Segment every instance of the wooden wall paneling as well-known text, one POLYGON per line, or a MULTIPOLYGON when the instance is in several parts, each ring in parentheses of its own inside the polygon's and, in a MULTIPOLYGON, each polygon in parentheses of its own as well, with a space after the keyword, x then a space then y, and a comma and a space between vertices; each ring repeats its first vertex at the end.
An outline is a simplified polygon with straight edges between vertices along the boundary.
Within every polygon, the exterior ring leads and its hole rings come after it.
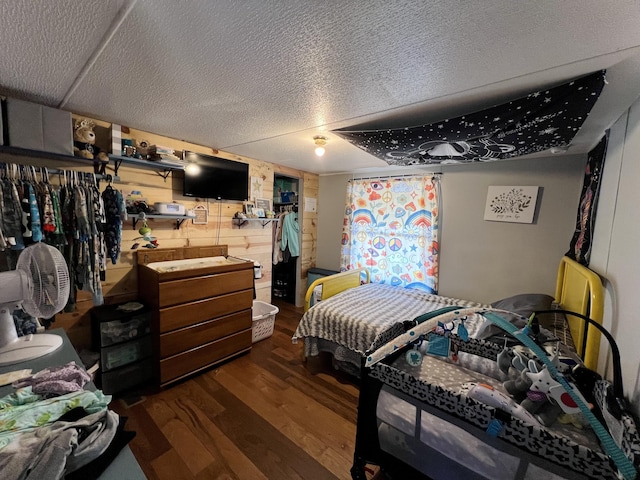
MULTIPOLYGON (((121 254, 117 264, 107 264, 106 279, 102 286, 106 304, 113 304, 137 299, 137 256, 142 252, 157 252, 184 247, 212 247, 216 245, 228 245, 228 254, 257 261, 263 266, 263 277, 255 280, 256 299, 271 302, 272 242, 272 223, 263 227, 256 221, 239 228, 233 222, 234 213, 242 210, 242 202, 204 200, 182 195, 182 172, 174 172, 165 180, 153 170, 140 169, 123 165, 118 170, 120 181, 111 185, 126 194, 132 191, 140 191, 149 204, 174 201, 184 204, 187 211, 200 204, 208 206, 208 225, 196 225, 186 219, 179 229, 175 229, 176 221, 171 219, 147 219, 148 223, 159 243, 158 250, 144 249, 144 240, 136 239, 141 222, 134 229, 132 216, 123 224, 121 254), (141 244, 137 250, 131 250, 135 242, 141 244)), ((263 181, 262 198, 273 198, 273 182, 275 173, 302 179, 301 205, 303 197, 318 198, 318 176, 299 170, 245 157, 123 126, 123 137, 170 147, 177 151, 188 150, 208 155, 212 155, 249 164, 249 177, 260 177, 263 181)), ((79 292, 75 312, 57 314, 54 326, 64 328, 76 349, 90 348, 90 310, 93 306, 91 293, 79 292)), ((304 212, 301 228, 303 232, 301 249, 302 277, 298 281, 306 284, 306 271, 315 264, 316 234, 317 213, 304 212)), ((111 143, 110 132, 111 124, 98 119, 90 118, 96 124, 97 144, 108 154, 111 143)), ((17 163, 56 167, 46 159, 8 159, 17 163)), ((73 164, 72 170, 92 172, 92 166, 79 167, 73 164)), ((113 173, 113 165, 109 165, 107 171, 113 173)), ((89 118, 74 114, 73 118, 89 118)), ((100 186, 102 191, 105 186, 104 181, 100 186)))
MULTIPOLYGON (((302 232, 301 245, 301 265, 299 282, 306 287, 307 284, 307 273, 309 269, 316 266, 317 232, 317 218, 318 220, 317 206, 319 182, 319 176, 303 172, 303 192, 301 192, 299 200, 299 207, 302 211, 302 223, 301 228, 302 232), (305 209, 305 199, 314 199, 316 202, 316 211, 312 212, 305 209)), ((306 289, 302 288, 298 292, 297 304, 303 304, 306 289)))
POLYGON ((66 332, 70 340, 76 349, 90 348, 91 344, 91 335, 90 310, 93 306, 93 302, 90 293, 86 292, 78 292, 78 296, 76 302, 76 309, 72 312, 62 312, 55 315, 55 321, 50 328, 63 328, 66 332))

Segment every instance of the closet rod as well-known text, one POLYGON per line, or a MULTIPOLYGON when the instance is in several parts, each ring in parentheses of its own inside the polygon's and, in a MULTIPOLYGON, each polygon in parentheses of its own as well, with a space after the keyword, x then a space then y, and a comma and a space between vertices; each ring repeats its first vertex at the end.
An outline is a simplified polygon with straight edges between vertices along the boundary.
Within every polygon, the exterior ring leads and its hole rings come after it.
MULTIPOLYGON (((42 172, 41 168, 46 168, 49 174, 54 175, 63 175, 67 171, 75 171, 72 169, 67 170, 54 168, 35 166, 8 162, 0 162, 0 168, 6 168, 6 166, 12 164, 25 167, 34 168, 38 172, 42 172)), ((120 177, 109 174, 94 174, 90 172, 79 172, 77 173, 95 176, 96 180, 105 180, 109 182, 118 182, 120 177)))
MULTIPOLYGON (((409 177, 424 176, 418 173, 412 174, 390 175, 381 176, 365 177, 353 177, 349 180, 384 180, 400 178, 409 177)), ((434 177, 439 177, 444 174, 441 172, 431 172, 430 175, 434 177)))

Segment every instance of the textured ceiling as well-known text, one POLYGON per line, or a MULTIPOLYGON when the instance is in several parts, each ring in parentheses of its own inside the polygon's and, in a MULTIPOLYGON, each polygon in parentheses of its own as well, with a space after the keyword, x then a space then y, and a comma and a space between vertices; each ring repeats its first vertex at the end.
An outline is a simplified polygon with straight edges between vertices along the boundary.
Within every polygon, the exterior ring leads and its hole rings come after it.
POLYGON ((135 1, 59 0, 52 2, 25 0, 0 2, 0 92, 86 114, 125 125, 259 159, 319 173, 344 172, 381 168, 387 165, 328 132, 332 129, 356 125, 374 128, 409 126, 474 111, 601 68, 608 68, 608 84, 568 153, 586 152, 640 93, 640 6, 636 0, 609 2, 579 0, 522 2, 491 0, 480 2, 405 0, 357 1, 209 1, 139 0, 135 1), (313 156, 313 135, 324 134, 329 138, 325 157, 313 156))

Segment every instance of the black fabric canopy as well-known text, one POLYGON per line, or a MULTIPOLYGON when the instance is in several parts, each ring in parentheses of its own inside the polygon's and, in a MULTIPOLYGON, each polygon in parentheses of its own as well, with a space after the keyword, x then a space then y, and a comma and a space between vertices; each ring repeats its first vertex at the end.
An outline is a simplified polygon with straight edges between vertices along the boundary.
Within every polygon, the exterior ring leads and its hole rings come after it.
POLYGON ((446 163, 466 163, 511 158, 558 147, 568 146, 582 125, 600 95, 605 82, 605 71, 603 70, 550 89, 534 92, 522 98, 477 112, 427 125, 383 130, 355 131, 348 128, 332 131, 353 144, 392 165, 416 165, 446 163))

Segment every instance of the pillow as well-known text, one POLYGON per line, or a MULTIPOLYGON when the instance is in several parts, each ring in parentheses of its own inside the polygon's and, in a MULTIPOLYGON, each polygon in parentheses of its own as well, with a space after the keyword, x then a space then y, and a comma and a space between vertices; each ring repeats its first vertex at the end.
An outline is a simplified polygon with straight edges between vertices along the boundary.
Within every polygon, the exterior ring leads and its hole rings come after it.
POLYGON ((514 295, 511 297, 504 298, 490 304, 494 308, 498 308, 501 310, 506 310, 528 318, 531 314, 537 310, 551 310, 551 302, 553 302, 553 297, 542 293, 522 293, 519 295, 514 295))
MULTIPOLYGON (((550 296, 545 294, 519 294, 496 301, 489 305, 494 308, 513 312, 515 315, 508 320, 519 328, 523 327, 527 323, 519 317, 527 318, 534 312, 540 310, 549 310, 554 299, 550 296)), ((473 338, 482 339, 486 339, 492 336, 497 335, 503 336, 506 335, 501 329, 488 320, 485 320, 479 327, 473 338)))
POLYGON ((540 310, 550 310, 554 298, 545 294, 519 294, 499 300, 490 304, 493 308, 505 310, 513 312, 517 314, 528 318, 533 312, 540 310))

